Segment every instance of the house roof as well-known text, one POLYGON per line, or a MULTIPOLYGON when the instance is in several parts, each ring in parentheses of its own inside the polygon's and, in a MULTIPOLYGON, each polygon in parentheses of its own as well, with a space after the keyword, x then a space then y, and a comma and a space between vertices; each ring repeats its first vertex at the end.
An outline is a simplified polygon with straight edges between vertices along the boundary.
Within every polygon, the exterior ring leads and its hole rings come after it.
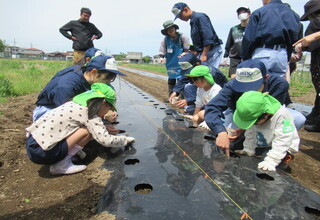
POLYGON ((142 59, 142 52, 128 52, 126 58, 127 59, 142 59))

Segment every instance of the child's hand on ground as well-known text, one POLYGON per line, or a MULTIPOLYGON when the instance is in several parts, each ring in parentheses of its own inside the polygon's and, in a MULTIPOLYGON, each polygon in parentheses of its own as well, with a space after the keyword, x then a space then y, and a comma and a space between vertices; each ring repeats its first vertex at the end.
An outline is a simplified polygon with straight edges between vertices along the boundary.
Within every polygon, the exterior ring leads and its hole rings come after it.
POLYGON ((127 144, 131 144, 131 143, 135 142, 135 138, 133 137, 126 137, 127 143, 127 144))
POLYGON ((258 168, 266 171, 276 171, 276 167, 275 169, 276 166, 273 162, 269 161, 263 161, 258 164, 258 168))
POLYGON ((230 153, 229 150, 230 144, 227 132, 220 132, 217 137, 216 140, 216 145, 224 150, 225 150, 227 157, 230 157, 230 153))
POLYGON ((182 99, 184 100, 176 101, 175 105, 179 108, 185 108, 183 107, 187 106, 187 102, 186 99, 182 99))

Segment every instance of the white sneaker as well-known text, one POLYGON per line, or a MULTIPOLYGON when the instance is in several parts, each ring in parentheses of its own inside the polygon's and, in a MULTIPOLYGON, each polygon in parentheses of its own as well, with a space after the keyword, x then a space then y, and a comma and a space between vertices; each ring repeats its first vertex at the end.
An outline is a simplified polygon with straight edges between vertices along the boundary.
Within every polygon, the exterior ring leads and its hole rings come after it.
POLYGON ((239 154, 242 155, 254 156, 255 155, 255 151, 252 151, 252 150, 248 148, 244 148, 243 150, 235 150, 234 152, 239 154))
POLYGON ((198 126, 198 127, 203 128, 209 130, 210 130, 210 129, 205 121, 201 122, 198 126))
POLYGON ((87 168, 86 165, 74 165, 71 160, 72 159, 66 159, 68 160, 63 160, 56 163, 50 166, 50 173, 54 175, 67 174, 72 174, 80 172, 86 169, 87 168))

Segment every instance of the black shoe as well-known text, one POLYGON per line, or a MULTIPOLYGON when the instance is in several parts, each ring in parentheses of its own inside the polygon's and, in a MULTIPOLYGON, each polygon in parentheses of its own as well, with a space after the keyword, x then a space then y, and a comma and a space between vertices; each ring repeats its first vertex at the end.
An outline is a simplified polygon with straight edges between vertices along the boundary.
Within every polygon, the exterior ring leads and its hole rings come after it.
POLYGON ((320 132, 320 124, 319 124, 320 122, 318 121, 317 121, 312 124, 305 124, 305 128, 304 126, 305 130, 306 130, 310 132, 320 132))

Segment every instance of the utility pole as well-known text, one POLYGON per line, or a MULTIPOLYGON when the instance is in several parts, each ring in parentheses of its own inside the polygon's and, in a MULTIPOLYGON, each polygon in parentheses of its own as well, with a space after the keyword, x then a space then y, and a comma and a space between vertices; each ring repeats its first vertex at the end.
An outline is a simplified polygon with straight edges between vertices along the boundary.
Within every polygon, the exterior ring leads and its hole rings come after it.
POLYGON ((16 54, 16 41, 14 37, 14 47, 13 47, 11 51, 12 55, 11 57, 16 54), (14 53, 12 53, 12 51, 13 49, 14 53))

